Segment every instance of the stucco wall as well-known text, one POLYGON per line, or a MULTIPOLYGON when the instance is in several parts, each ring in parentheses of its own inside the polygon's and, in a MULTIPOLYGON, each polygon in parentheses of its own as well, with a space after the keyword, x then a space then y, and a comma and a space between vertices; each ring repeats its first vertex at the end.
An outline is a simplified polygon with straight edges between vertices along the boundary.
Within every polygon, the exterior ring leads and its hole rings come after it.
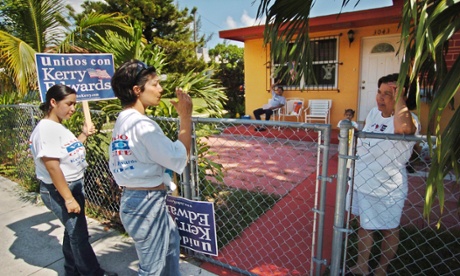
MULTIPOLYGON (((301 97, 308 101, 308 99, 332 99, 331 119, 331 123, 334 128, 343 117, 343 113, 346 108, 351 108, 358 111, 359 103, 359 97, 361 48, 362 46, 361 41, 363 37, 370 37, 382 35, 377 31, 382 29, 389 30, 384 35, 393 35, 398 34, 397 24, 381 24, 383 25, 359 28, 354 28, 355 36, 354 42, 349 46, 347 35, 349 28, 325 32, 311 33, 311 38, 327 36, 334 36, 342 33, 339 39, 339 63, 342 63, 338 67, 338 89, 325 91, 312 91, 286 90, 284 96, 287 97, 301 97)), ((245 41, 245 51, 244 55, 245 61, 246 110, 246 113, 253 118, 252 111, 266 103, 270 97, 269 89, 271 81, 270 76, 270 57, 266 49, 263 45, 263 39, 250 39, 245 41)), ((422 103, 421 110, 420 119, 422 123, 422 132, 426 131, 428 124, 428 106, 422 103)), ((454 113, 448 109, 445 114, 448 119, 454 113)), ((460 101, 459 95, 456 95, 456 104, 460 101)))

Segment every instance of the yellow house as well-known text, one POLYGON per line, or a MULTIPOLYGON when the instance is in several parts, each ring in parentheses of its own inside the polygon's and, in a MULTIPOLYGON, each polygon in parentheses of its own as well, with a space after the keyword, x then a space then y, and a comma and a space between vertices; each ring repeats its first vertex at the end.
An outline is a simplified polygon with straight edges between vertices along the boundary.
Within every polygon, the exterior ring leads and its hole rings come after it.
MULTIPOLYGON (((346 108, 356 109, 355 120, 362 123, 365 119, 370 109, 375 106, 375 100, 378 79, 385 75, 399 72, 400 60, 397 54, 399 47, 400 34, 398 27, 401 17, 403 0, 395 0, 393 6, 370 10, 360 11, 317 17, 310 19, 310 37, 312 42, 314 60, 313 65, 318 83, 313 85, 301 81, 293 86, 282 82, 285 97, 302 97, 307 103, 309 99, 331 99, 332 103, 330 122, 334 128, 343 117, 346 108)), ((252 111, 264 105, 271 96, 269 92, 271 84, 274 80, 273 71, 278 66, 284 66, 286 70, 291 70, 290 65, 279 65, 270 59, 269 47, 263 44, 264 25, 251 27, 220 31, 219 37, 226 39, 244 42, 245 86, 246 98, 245 102, 246 114, 253 116, 252 111)), ((422 125, 422 133, 426 132, 428 121, 428 105, 422 103, 420 117, 422 125)), ((450 118, 454 111, 447 110, 445 116, 450 118)), ((460 53, 460 38, 456 47, 460 53)), ((457 92, 456 102, 460 101, 460 97, 457 92)))

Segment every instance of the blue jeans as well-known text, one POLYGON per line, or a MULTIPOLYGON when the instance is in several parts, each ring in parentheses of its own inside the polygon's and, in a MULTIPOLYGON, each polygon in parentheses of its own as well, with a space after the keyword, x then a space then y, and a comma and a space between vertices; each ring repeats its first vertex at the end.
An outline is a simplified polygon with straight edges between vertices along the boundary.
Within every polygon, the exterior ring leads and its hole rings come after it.
POLYGON ((135 242, 135 246, 139 260, 139 266, 138 275, 143 276, 149 275, 162 276, 170 275, 175 276, 180 275, 179 268, 180 243, 180 238, 177 227, 167 210, 166 205, 166 191, 129 190, 125 189, 122 194, 120 206, 120 217, 125 229, 135 242))
POLYGON ((40 181, 40 194, 43 202, 47 208, 53 212, 65 227, 62 249, 64 256, 64 261, 65 275, 71 276, 75 275, 84 275, 99 276, 104 274, 104 270, 101 269, 95 254, 90 243, 85 214, 85 200, 83 183, 83 179, 71 182, 69 182, 69 187, 75 200, 79 203, 81 210, 80 214, 68 213, 65 205, 65 201, 59 193, 53 184, 47 184, 40 181))

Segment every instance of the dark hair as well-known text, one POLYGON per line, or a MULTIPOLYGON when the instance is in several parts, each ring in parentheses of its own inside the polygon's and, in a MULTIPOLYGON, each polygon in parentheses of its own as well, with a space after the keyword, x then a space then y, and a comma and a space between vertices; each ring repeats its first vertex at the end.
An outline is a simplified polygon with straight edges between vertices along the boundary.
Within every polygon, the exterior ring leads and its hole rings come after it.
POLYGON ((41 103, 39 107, 45 114, 47 114, 51 111, 52 107, 51 106, 51 99, 53 99, 57 102, 59 102, 68 96, 72 94, 77 94, 77 92, 73 89, 65 85, 61 84, 55 84, 47 90, 46 94, 46 98, 45 102, 41 103))
MULTIPOLYGON (((406 105, 407 105, 409 110, 413 110, 416 106, 415 99, 415 92, 409 93, 416 88, 414 84, 410 84, 410 80, 407 76, 404 83, 405 94, 403 95, 407 97, 406 101, 406 105), (409 90, 409 85, 411 86, 409 90)), ((395 74, 390 74, 386 76, 381 77, 378 81, 378 88, 383 83, 397 82, 399 75, 398 73, 393 73, 395 74)))
MULTIPOLYGON (((378 81, 378 86, 379 88, 382 83, 388 83, 392 82, 396 83, 398 79, 399 75, 398 73, 394 73, 381 77, 378 81)), ((409 89, 409 79, 407 76, 404 83, 405 92, 407 93, 409 89)))
POLYGON ((121 102, 121 106, 128 106, 134 104, 138 98, 134 92, 133 88, 136 84, 140 87, 141 91, 144 91, 145 85, 148 80, 156 75, 156 68, 148 66, 144 63, 138 60, 130 60, 121 65, 115 72, 111 80, 111 85, 115 95, 121 102))
POLYGON ((347 113, 351 113, 353 117, 355 114, 355 110, 351 109, 345 109, 345 113, 344 111, 345 115, 347 113))

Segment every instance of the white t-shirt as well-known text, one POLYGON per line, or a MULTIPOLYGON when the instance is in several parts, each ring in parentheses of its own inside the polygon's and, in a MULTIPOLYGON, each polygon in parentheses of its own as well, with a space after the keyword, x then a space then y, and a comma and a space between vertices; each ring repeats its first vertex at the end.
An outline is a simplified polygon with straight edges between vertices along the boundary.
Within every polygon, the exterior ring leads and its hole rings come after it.
POLYGON ((109 146, 109 168, 116 181, 119 186, 134 187, 154 187, 163 183, 169 186, 171 178, 165 169, 169 169, 178 173, 182 173, 187 163, 187 154, 185 146, 179 141, 172 142, 163 132, 157 123, 134 109, 126 109, 120 113, 115 124, 112 136, 112 140, 109 146))
MULTIPOLYGON (((408 189, 406 168, 406 164, 410 158, 415 142, 409 142, 397 140, 376 139, 366 138, 359 138, 357 142, 357 154, 359 157, 355 163, 355 170, 354 189, 366 194, 377 196, 381 196, 390 195, 394 197, 406 197, 408 189)), ((394 116, 386 118, 382 117, 381 113, 376 106, 369 112, 362 132, 384 133, 394 134, 394 116)), ((413 119, 417 129, 415 135, 419 134, 420 125, 417 116, 412 114, 413 119)))
POLYGON ((265 104, 264 109, 269 109, 273 107, 277 107, 281 105, 285 105, 286 103, 286 98, 283 96, 279 96, 281 95, 276 94, 274 90, 271 91, 272 97, 269 101, 268 105, 266 105, 265 104))
POLYGON ((51 178, 41 158, 43 157, 56 158, 60 158, 60 167, 65 177, 66 181, 75 181, 84 177, 85 168, 87 167, 85 146, 76 138, 74 134, 61 124, 48 119, 43 119, 37 124, 30 137, 30 147, 35 163, 37 178, 48 184, 52 184, 51 178))

